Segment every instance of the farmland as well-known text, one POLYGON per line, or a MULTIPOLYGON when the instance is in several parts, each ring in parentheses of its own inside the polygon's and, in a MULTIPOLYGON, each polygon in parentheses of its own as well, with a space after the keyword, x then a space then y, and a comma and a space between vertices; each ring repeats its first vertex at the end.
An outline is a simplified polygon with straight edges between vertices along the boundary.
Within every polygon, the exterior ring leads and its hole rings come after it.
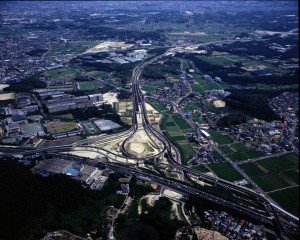
POLYGON ((179 114, 173 114, 172 117, 177 126, 181 129, 185 129, 192 130, 190 126, 183 117, 179 114))
POLYGON ((242 180, 243 178, 243 176, 238 173, 229 163, 225 162, 221 163, 211 164, 208 165, 209 170, 210 169, 220 178, 224 179, 228 181, 233 181, 242 180))
POLYGON ((297 155, 291 153, 276 157, 272 157, 254 162, 243 164, 239 166, 243 169, 245 173, 265 191, 270 194, 271 197, 285 208, 290 211, 294 213, 299 209, 298 201, 294 201, 298 196, 299 174, 298 167, 299 169, 299 164, 297 155))
POLYGON ((297 216, 299 216, 299 186, 296 186, 291 188, 280 190, 275 192, 269 193, 269 196, 272 198, 279 204, 288 211, 297 216))
MULTIPOLYGON (((162 128, 166 130, 166 134, 167 136, 180 150, 182 158, 182 164, 186 164, 187 161, 195 152, 192 146, 189 142, 185 137, 183 133, 176 123, 171 117, 166 117, 168 118, 164 120, 162 124, 162 128)), ((182 123, 181 120, 179 123, 183 124, 182 123)))
POLYGON ((163 112, 167 111, 167 108, 166 107, 156 100, 155 99, 152 103, 151 101, 151 105, 156 109, 159 111, 163 112))
POLYGON ((229 154, 227 155, 231 160, 237 162, 235 161, 239 161, 249 159, 255 158, 263 156, 264 155, 260 152, 253 150, 246 150, 248 151, 243 151, 229 154))
POLYGON ((228 144, 232 143, 232 140, 226 135, 219 132, 213 130, 209 130, 208 133, 211 135, 212 139, 220 145, 228 144))

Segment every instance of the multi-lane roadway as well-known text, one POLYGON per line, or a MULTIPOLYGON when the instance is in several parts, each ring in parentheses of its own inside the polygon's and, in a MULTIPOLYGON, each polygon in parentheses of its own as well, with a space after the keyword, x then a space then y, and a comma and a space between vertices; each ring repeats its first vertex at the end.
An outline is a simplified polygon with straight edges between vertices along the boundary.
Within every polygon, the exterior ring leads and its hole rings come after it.
MULTIPOLYGON (((252 190, 232 183, 219 178, 201 173, 185 166, 180 164, 180 155, 178 151, 165 136, 152 126, 149 122, 145 105, 144 95, 140 89, 140 79, 143 69, 148 65, 167 55, 167 52, 139 65, 133 70, 132 79, 133 106, 134 112, 132 120, 132 127, 124 133, 120 133, 125 139, 120 147, 121 152, 126 156, 123 158, 131 158, 142 162, 146 158, 138 159, 127 152, 125 148, 125 144, 135 133, 138 129, 140 123, 137 118, 142 118, 142 126, 147 133, 151 135, 162 144, 163 148, 159 153, 152 157, 157 157, 163 154, 167 159, 169 163, 166 167, 173 168, 186 174, 195 176, 202 181, 210 184, 214 187, 221 189, 229 193, 236 194, 251 202, 255 201, 265 208, 253 209, 248 206, 235 203, 219 196, 215 196, 196 187, 190 186, 184 183, 146 172, 136 167, 117 164, 115 163, 101 163, 106 165, 105 166, 117 171, 134 174, 139 178, 165 186, 187 195, 195 195, 207 200, 227 207, 246 214, 261 221, 266 224, 274 226, 278 231, 278 237, 281 239, 292 239, 287 232, 294 232, 298 230, 299 219, 285 211, 264 196, 252 190)), ((95 151, 101 151, 95 147, 82 146, 83 145, 105 138, 118 137, 118 135, 85 140, 71 145, 56 147, 36 149, 30 149, 14 147, 0 147, 1 154, 4 155, 6 154, 11 155, 19 152, 20 154, 38 152, 65 152, 79 145, 86 148, 95 151)), ((115 154, 108 151, 107 154, 115 154)), ((103 155, 103 148, 101 152, 103 155)))

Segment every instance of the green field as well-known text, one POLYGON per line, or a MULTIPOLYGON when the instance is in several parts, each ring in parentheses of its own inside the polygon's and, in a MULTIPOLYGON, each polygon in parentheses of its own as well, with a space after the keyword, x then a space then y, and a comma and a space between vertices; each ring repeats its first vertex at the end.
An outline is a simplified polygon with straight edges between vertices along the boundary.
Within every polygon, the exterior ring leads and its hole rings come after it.
POLYGON ((188 71, 189 69, 189 65, 187 61, 186 60, 182 60, 181 58, 182 68, 183 70, 188 71))
POLYGON ((233 143, 235 144, 231 144, 231 147, 235 149, 237 151, 244 151, 248 150, 246 146, 244 144, 240 143, 233 143))
POLYGON ((205 165, 199 165, 197 166, 193 166, 192 168, 198 171, 203 173, 208 172, 209 172, 209 170, 206 166, 205 168, 205 165))
POLYGON ((250 59, 246 59, 246 58, 235 55, 229 55, 226 57, 232 60, 232 61, 239 62, 248 62, 249 60, 250 59))
POLYGON ((246 151, 239 152, 228 154, 227 156, 233 161, 238 161, 250 159, 260 157, 264 155, 260 152, 253 150, 248 150, 246 151))
POLYGON ((239 165, 249 177, 265 191, 272 197, 276 201, 284 208, 294 213, 299 210, 298 200, 297 201, 294 199, 298 199, 299 185, 299 163, 298 156, 293 153, 288 154, 276 157, 271 157, 266 159, 260 160, 255 163, 247 163, 239 165))
POLYGON ((183 135, 177 126, 166 126, 166 130, 167 130, 171 138, 174 139, 171 137, 176 136, 183 136, 183 135))
POLYGON ((233 181, 242 180, 243 178, 243 176, 238 173, 229 163, 225 162, 224 163, 220 163, 210 164, 208 166, 218 177, 224 179, 228 181, 233 181))
POLYGON ((163 121, 162 128, 166 130, 167 134, 166 134, 169 139, 178 147, 181 153, 182 161, 183 164, 186 164, 189 157, 193 155, 195 152, 195 151, 192 146, 186 138, 181 131, 182 130, 178 128, 175 123, 171 117, 169 117, 163 121))
POLYGON ((152 103, 151 101, 151 105, 156 109, 159 111, 163 112, 168 110, 166 107, 156 100, 155 99, 152 103))
POLYGON ((192 121, 195 122, 200 123, 198 124, 208 123, 200 116, 193 116, 192 121))
POLYGON ((200 104, 198 103, 188 102, 184 107, 185 112, 187 110, 199 110, 200 106, 200 104))
POLYGON ((70 113, 66 114, 58 115, 56 116, 62 119, 74 120, 74 118, 72 114, 70 113))
POLYGON ((141 90, 148 92, 151 92, 156 91, 157 88, 161 88, 166 87, 168 86, 163 82, 154 82, 156 83, 146 84, 148 83, 143 84, 141 90))
POLYGON ((203 76, 197 76, 196 79, 199 85, 205 90, 220 89, 222 89, 218 83, 211 81, 207 81, 203 79, 203 76))
POLYGON ((180 129, 191 129, 190 125, 187 123, 185 119, 183 119, 183 117, 179 114, 173 114, 172 117, 174 121, 180 129))
MULTIPOLYGON (((179 144, 181 149, 182 149, 183 152, 182 161, 183 164, 186 164, 186 160, 191 156, 196 153, 195 152, 195 151, 189 142, 185 140, 186 144, 182 143, 179 144)), ((177 141, 178 144, 180 142, 178 141, 177 141)), ((184 141, 179 141, 181 142, 182 142, 184 141)))
POLYGON ((212 130, 208 130, 208 132, 211 136, 214 141, 215 141, 220 145, 228 144, 232 143, 232 141, 228 136, 216 131, 212 130))
POLYGON ((43 75, 50 78, 60 78, 64 77, 62 78, 74 79, 76 75, 76 73, 75 71, 63 68, 57 68, 59 69, 55 69, 43 72, 43 75))
POLYGON ((124 87, 125 85, 121 82, 118 80, 113 80, 111 79, 106 82, 117 87, 124 87))
POLYGON ((282 188, 289 187, 290 185, 289 183, 280 176, 276 174, 265 174, 267 175, 256 176, 252 176, 251 179, 260 187, 265 191, 267 192, 282 188))
POLYGON ((282 170, 283 169, 298 169, 299 167, 299 157, 295 154, 292 153, 284 155, 277 157, 272 157, 267 159, 261 160, 258 163, 269 170, 271 172, 277 172, 282 170))
POLYGON ((299 186, 298 186, 270 193, 269 194, 270 197, 275 200, 278 204, 291 213, 297 216, 299 216, 299 186))
POLYGON ((178 135, 180 136, 174 136, 173 135, 172 140, 177 141, 187 140, 186 139, 183 135, 178 135))
POLYGON ((222 145, 221 147, 220 145, 220 149, 223 150, 221 151, 227 155, 228 154, 234 153, 235 152, 233 148, 229 145, 222 145))
POLYGON ((78 54, 82 53, 89 48, 93 47, 93 46, 97 45, 98 41, 74 41, 67 44, 69 45, 61 43, 57 44, 50 49, 45 55, 46 57, 50 57, 59 55, 72 54, 78 54))
POLYGON ((212 56, 198 55, 200 56, 196 56, 200 59, 204 61, 214 65, 227 66, 231 65, 235 62, 234 61, 230 59, 225 56, 212 56))
POLYGON ((98 89, 101 85, 99 82, 93 81, 79 81, 77 82, 76 82, 79 86, 78 90, 85 91, 98 89))
POLYGON ((157 87, 158 86, 152 85, 154 86, 150 85, 143 85, 141 89, 142 90, 148 92, 156 91, 157 87))
POLYGON ((262 154, 258 152, 252 150, 248 150, 246 146, 244 144, 240 143, 231 143, 233 144, 223 145, 222 145, 219 147, 222 151, 224 153, 232 160, 234 161, 243 160, 250 158, 262 156, 262 154))
MULTIPOLYGON (((288 154, 276 157, 272 157, 265 159, 257 161, 258 164, 265 168, 268 172, 273 173, 277 173, 281 171, 291 170, 295 170, 298 169, 299 165, 298 157, 296 154, 290 153, 288 154)), ((264 173, 252 163, 246 163, 239 166, 243 169, 244 169, 249 176, 260 175, 264 175, 264 173)))
POLYGON ((224 161, 225 160, 223 156, 219 154, 220 153, 216 151, 212 151, 212 154, 214 158, 218 158, 222 161, 224 161))
POLYGON ((193 92, 202 93, 206 92, 205 91, 202 87, 201 85, 197 84, 191 84, 191 89, 192 87, 193 92))
POLYGON ((59 133, 68 131, 73 130, 77 128, 77 123, 71 122, 49 122, 47 125, 47 132, 50 133, 59 133))
POLYGON ((87 75, 98 78, 104 77, 106 74, 105 72, 101 71, 91 71, 93 72, 88 72, 87 75))

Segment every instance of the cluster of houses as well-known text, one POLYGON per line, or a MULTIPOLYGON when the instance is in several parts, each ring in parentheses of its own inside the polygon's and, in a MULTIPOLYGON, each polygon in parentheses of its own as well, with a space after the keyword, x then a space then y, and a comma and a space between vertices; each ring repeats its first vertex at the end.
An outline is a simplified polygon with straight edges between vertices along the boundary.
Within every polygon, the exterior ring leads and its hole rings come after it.
POLYGON ((236 240, 247 240, 245 239, 260 240, 264 239, 264 230, 260 227, 253 224, 245 220, 237 218, 225 212, 219 212, 215 210, 204 211, 204 217, 207 223, 211 225, 212 230, 218 231, 229 239, 236 240))

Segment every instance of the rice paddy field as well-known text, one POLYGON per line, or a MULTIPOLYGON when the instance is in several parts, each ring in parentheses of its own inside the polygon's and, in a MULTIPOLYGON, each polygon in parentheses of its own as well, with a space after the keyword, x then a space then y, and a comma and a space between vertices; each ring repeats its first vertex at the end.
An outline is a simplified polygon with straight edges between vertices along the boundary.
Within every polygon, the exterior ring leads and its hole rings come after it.
POLYGON ((174 121, 179 128, 183 130, 192 130, 192 129, 188 123, 186 121, 180 114, 173 114, 172 117, 174 121))
POLYGON ((232 142, 231 138, 227 135, 220 132, 219 132, 212 130, 208 130, 208 132, 214 141, 218 143, 219 145, 223 145, 232 143, 232 142))
POLYGON ((193 166, 192 168, 200 172, 204 173, 209 172, 209 170, 206 166, 205 168, 205 165, 200 165, 196 166, 193 166))
POLYGON ((151 105, 157 110, 161 112, 165 112, 169 110, 162 104, 158 101, 156 100, 155 100, 151 102, 151 105))
POLYGON ((235 162, 244 160, 251 159, 263 156, 264 155, 260 152, 253 150, 248 150, 244 151, 241 151, 229 154, 227 154, 227 158, 228 157, 233 161, 235 162))
POLYGON ((195 151, 192 146, 186 138, 181 130, 175 122, 171 117, 168 117, 165 121, 163 125, 163 127, 166 131, 166 134, 171 141, 177 145, 177 146, 181 151, 182 163, 186 165, 187 161, 191 155, 192 156, 195 152, 195 151))
POLYGON ((221 163, 210 164, 206 166, 215 173, 218 177, 226 180, 231 182, 241 180, 245 178, 237 172, 229 163, 225 162, 221 163))
POLYGON ((283 155, 276 157, 272 157, 257 161, 243 164, 238 166, 259 186, 265 191, 277 202, 284 208, 294 214, 298 213, 299 207, 299 164, 298 155, 291 153, 283 155))

